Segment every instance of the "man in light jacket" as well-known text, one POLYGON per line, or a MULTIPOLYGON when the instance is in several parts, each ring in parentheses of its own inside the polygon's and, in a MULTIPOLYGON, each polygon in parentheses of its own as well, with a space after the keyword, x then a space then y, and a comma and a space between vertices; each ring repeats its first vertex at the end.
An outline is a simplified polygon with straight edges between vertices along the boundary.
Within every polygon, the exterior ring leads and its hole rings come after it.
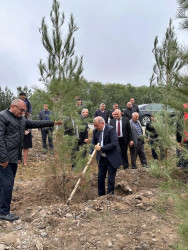
POLYGON ((131 118, 130 123, 133 139, 133 145, 134 146, 130 147, 131 161, 132 169, 136 169, 137 168, 136 163, 137 156, 139 156, 141 163, 143 167, 148 167, 147 165, 147 161, 144 149, 144 137, 143 132, 139 119, 139 114, 136 112, 135 111, 132 115, 132 120, 131 118))

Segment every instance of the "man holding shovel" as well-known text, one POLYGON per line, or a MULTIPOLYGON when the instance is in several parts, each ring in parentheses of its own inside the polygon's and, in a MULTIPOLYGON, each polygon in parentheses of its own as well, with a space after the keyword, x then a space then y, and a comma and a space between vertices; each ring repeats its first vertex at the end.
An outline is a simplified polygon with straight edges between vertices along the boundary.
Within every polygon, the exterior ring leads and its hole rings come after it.
POLYGON ((97 152, 96 158, 98 163, 98 195, 101 196, 106 194, 105 189, 105 180, 107 172, 108 172, 108 185, 107 194, 114 194, 114 189, 116 172, 122 163, 121 158, 120 149, 119 147, 117 134, 115 128, 107 124, 105 124, 105 120, 102 117, 98 116, 99 117, 95 117, 93 123, 95 128, 93 132, 92 144, 95 145, 94 148, 97 152))

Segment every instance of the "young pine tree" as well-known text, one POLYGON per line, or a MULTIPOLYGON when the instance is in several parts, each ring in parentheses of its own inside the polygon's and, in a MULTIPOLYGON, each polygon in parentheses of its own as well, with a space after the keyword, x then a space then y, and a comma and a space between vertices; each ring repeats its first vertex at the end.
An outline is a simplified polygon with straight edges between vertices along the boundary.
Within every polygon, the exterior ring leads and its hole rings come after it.
POLYGON ((168 105, 173 106, 177 106, 177 99, 172 97, 172 93, 174 93, 181 84, 179 81, 179 76, 185 64, 184 60, 179 57, 180 48, 177 41, 177 38, 172 25, 172 21, 170 20, 168 29, 167 27, 165 36, 162 42, 159 45, 158 37, 155 38, 153 52, 156 62, 153 68, 153 72, 152 81, 156 80, 156 84, 162 96, 162 101, 165 105, 165 110, 163 120, 165 121, 161 125, 161 133, 162 133, 165 146, 165 155, 167 158, 167 150, 170 146, 171 141, 170 138, 175 132, 173 127, 169 126, 171 117, 170 119, 168 111, 168 105))
POLYGON ((41 77, 40 80, 47 84, 54 80, 62 80, 65 82, 72 80, 78 80, 80 77, 83 70, 82 63, 82 57, 80 58, 74 56, 75 52, 75 41, 74 34, 78 28, 74 22, 74 18, 71 13, 70 18, 68 25, 68 32, 66 35, 64 30, 63 32, 63 27, 65 19, 64 13, 60 13, 60 4, 57 0, 53 0, 52 9, 50 13, 50 17, 52 25, 52 33, 50 37, 48 30, 48 27, 45 21, 45 18, 42 19, 41 27, 39 30, 42 36, 42 43, 48 54, 46 63, 44 63, 42 59, 40 59, 39 66, 40 73, 41 77))

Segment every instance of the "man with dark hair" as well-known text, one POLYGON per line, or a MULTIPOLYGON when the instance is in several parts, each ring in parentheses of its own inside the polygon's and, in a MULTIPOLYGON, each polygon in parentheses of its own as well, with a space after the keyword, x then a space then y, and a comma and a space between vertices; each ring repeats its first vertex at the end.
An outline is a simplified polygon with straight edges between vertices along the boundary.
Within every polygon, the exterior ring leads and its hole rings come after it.
POLYGON ((135 99, 134 98, 130 98, 130 102, 132 103, 132 107, 135 111, 135 112, 139 113, 139 110, 138 105, 135 104, 135 99))
POLYGON ((20 92, 19 97, 19 98, 25 102, 27 110, 28 115, 31 115, 32 111, 31 103, 30 102, 26 97, 26 93, 22 92, 20 92))
POLYGON ((108 188, 107 193, 109 194, 113 194, 114 192, 115 178, 117 169, 119 168, 122 163, 121 158, 120 152, 117 135, 115 129, 111 126, 105 123, 104 119, 102 117, 98 116, 99 117, 95 117, 93 122, 94 126, 92 142, 93 145, 95 145, 94 147, 97 152, 97 156, 96 157, 98 164, 98 195, 101 196, 106 194, 105 189, 105 180, 107 172, 108 172, 108 188))
POLYGON ((20 99, 16 99, 12 102, 10 110, 5 110, 0 112, 0 220, 4 220, 11 221, 17 220, 19 217, 14 214, 10 213, 10 206, 12 198, 12 193, 17 167, 18 161, 22 159, 22 146, 24 134, 26 129, 38 128, 47 127, 53 127, 55 122, 49 121, 35 121, 27 119, 22 115, 26 112, 26 106, 25 102, 20 99))
POLYGON ((106 105, 103 103, 100 104, 100 109, 95 111, 94 117, 100 116, 104 118, 106 124, 107 122, 108 124, 108 113, 105 109, 106 105))
POLYGON ((110 112, 110 116, 109 114, 110 118, 110 120, 114 119, 113 115, 112 115, 115 110, 119 108, 119 105, 116 103, 113 104, 113 108, 110 112))
POLYGON ((78 114, 81 114, 81 112, 84 107, 82 104, 82 99, 80 97, 76 97, 76 107, 78 114))
MULTIPOLYGON (((48 149, 47 142, 47 137, 48 139, 49 148, 51 151, 52 153, 53 147, 53 128, 49 127, 45 127, 41 129, 42 141, 44 152, 43 150, 44 155, 46 153, 48 149)), ((48 105, 46 104, 44 104, 44 110, 40 111, 38 118, 38 120, 45 120, 49 121, 50 119, 50 115, 52 115, 51 111, 48 109, 48 105)))

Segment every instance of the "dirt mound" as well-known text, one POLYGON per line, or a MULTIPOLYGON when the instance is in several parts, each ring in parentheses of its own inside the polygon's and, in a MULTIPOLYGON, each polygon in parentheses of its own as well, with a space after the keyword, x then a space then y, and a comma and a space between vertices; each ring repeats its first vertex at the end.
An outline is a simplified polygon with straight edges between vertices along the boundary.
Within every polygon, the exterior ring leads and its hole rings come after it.
MULTIPOLYGON (((4 221, 0 221, 0 249, 14 249, 49 250, 53 249, 57 250, 66 249, 122 249, 126 250, 131 249, 146 249, 150 250, 159 249, 172 249, 172 246, 177 243, 178 239, 176 233, 176 229, 177 219, 170 214, 157 213, 155 208, 158 197, 158 184, 159 180, 151 177, 145 168, 121 170, 117 170, 115 195, 110 195, 98 197, 97 192, 97 165, 94 159, 85 177, 81 182, 69 206, 65 204, 77 181, 80 176, 81 172, 67 170, 65 178, 63 183, 61 167, 53 164, 56 162, 56 154, 42 154, 42 150, 40 134, 36 131, 33 140, 34 147, 29 153, 29 159, 28 166, 24 167, 20 165, 16 178, 13 195, 13 201, 11 207, 14 212, 20 216, 20 220, 11 223, 4 221)), ((167 210, 170 210, 172 204, 167 204, 167 210)), ((176 173, 181 179, 181 174, 176 173)))

